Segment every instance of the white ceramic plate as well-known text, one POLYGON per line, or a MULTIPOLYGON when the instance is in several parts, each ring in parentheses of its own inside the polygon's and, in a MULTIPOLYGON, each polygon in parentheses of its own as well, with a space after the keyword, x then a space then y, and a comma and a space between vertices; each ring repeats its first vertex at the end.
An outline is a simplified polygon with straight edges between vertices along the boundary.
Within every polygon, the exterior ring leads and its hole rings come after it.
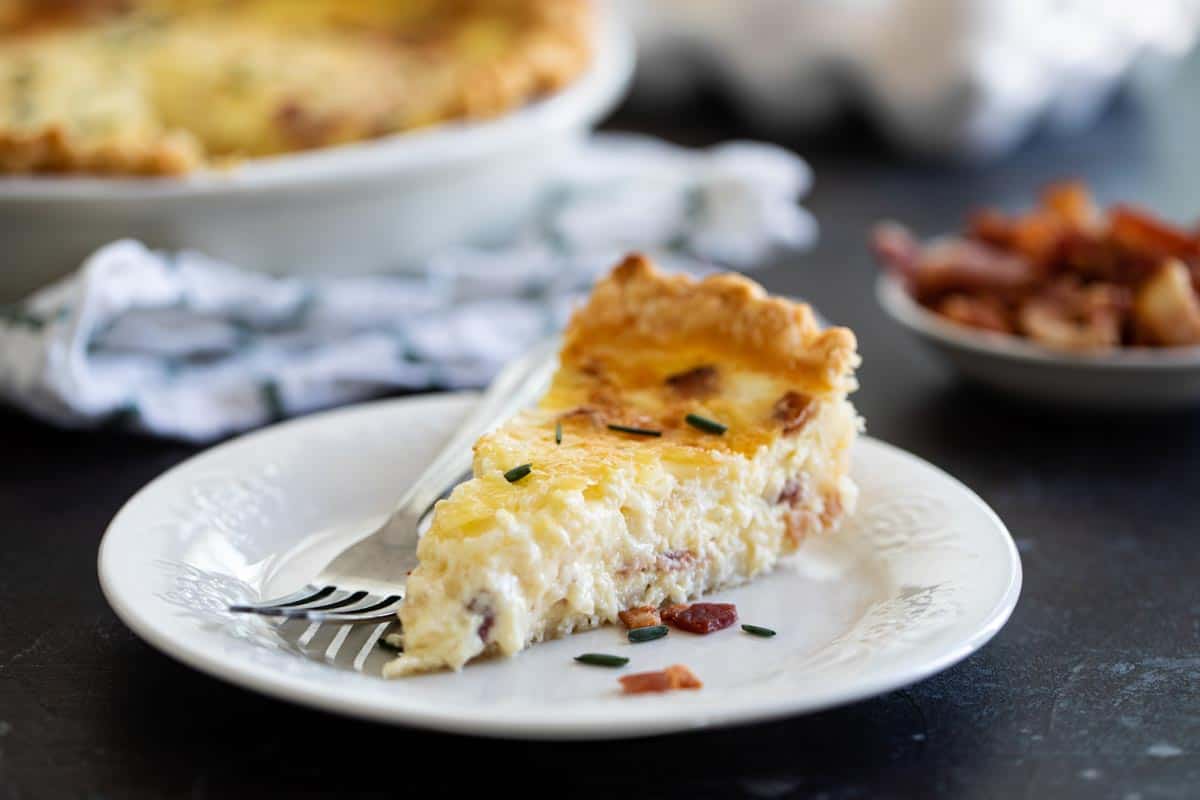
POLYGON ((663 640, 632 646, 614 626, 531 647, 513 659, 474 663, 458 674, 439 674, 389 681, 377 676, 387 652, 363 643, 380 632, 368 626, 316 631, 305 641, 303 626, 285 630, 262 618, 230 615, 226 604, 280 594, 303 585, 316 570, 308 555, 380 521, 394 499, 474 402, 474 395, 442 395, 370 404, 282 424, 214 448, 165 473, 131 499, 108 528, 99 553, 99 573, 104 593, 119 616, 151 645, 204 672, 274 696, 348 715, 473 734, 526 738, 595 738, 637 736, 761 720, 825 708, 904 686, 952 665, 987 642, 1005 623, 1017 600, 1022 577, 1018 554, 1002 522, 972 491, 927 463, 878 441, 864 439, 855 452, 854 474, 862 489, 861 507, 839 534, 812 541, 773 574, 712 598, 737 603, 742 621, 777 629, 774 639, 753 638, 736 627, 704 637, 675 632, 663 640), (617 676, 677 663, 689 665, 705 682, 703 690, 631 697, 618 694, 617 676), (623 671, 583 666, 572 661, 576 654, 599 651, 631 657, 623 671))
POLYGON ((494 120, 451 124, 349 145, 248 161, 232 170, 203 172, 180 178, 0 177, 0 239, 5 245, 5 263, 0 269, 0 300, 28 291, 75 267, 97 247, 123 237, 137 238, 156 248, 199 250, 249 268, 281 273, 345 273, 390 270, 411 266, 448 244, 496 234, 529 212, 552 169, 621 98, 632 74, 634 54, 630 33, 612 13, 602 13, 596 36, 595 58, 589 70, 565 90, 494 120))
POLYGON ((1054 351, 1015 336, 973 329, 946 320, 915 302, 897 279, 884 273, 877 278, 876 293, 881 306, 894 319, 943 356, 960 374, 1007 394, 1051 405, 1103 411, 1165 410, 1200 406, 1200 347, 1162 348, 1126 348, 1109 353, 1077 354, 1054 351))

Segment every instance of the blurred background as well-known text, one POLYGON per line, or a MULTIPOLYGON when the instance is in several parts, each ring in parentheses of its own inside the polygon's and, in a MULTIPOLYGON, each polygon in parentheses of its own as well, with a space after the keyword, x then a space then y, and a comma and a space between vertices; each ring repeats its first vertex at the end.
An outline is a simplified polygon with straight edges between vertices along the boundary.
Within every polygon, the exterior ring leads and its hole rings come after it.
POLYGON ((737 111, 767 131, 808 130, 834 125, 851 113, 870 121, 886 139, 910 155, 976 160, 1003 157, 1038 132, 1067 135, 1090 126, 1123 88, 1152 88, 1194 44, 1200 9, 1195 0, 1155 0, 1151 2, 1023 0, 1004 2, 949 0, 858 0, 851 2, 764 0, 755 3, 663 1, 625 4, 638 32, 640 53, 636 101, 663 109, 697 98, 697 92, 716 91, 737 111))

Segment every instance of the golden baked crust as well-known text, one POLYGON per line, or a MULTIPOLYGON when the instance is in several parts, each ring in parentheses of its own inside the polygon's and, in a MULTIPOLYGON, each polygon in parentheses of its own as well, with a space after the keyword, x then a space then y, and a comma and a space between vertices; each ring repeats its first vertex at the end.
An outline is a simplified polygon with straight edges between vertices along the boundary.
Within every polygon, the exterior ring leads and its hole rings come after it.
POLYGON ((588 0, 243 0, 0 0, 0 172, 71 172, 142 175, 177 174, 240 158, 271 155, 368 139, 451 120, 491 117, 570 83, 587 67, 591 57, 592 8, 588 0))
POLYGON ((820 329, 809 305, 768 296, 761 286, 741 276, 730 273, 714 275, 698 281, 684 274, 668 275, 657 270, 645 256, 632 253, 595 289, 588 304, 576 312, 567 331, 563 357, 567 364, 604 354, 626 354, 646 348, 669 350, 704 348, 731 360, 804 383, 807 390, 814 393, 851 390, 852 371, 859 363, 853 331, 839 327, 820 329))

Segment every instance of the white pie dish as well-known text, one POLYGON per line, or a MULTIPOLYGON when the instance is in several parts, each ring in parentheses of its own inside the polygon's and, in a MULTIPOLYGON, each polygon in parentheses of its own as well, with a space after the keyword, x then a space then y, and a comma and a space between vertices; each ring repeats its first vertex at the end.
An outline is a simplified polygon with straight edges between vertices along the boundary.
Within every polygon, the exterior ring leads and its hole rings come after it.
POLYGON ((102 541, 98 566, 103 592, 118 615, 146 642, 203 672, 282 699, 358 717, 480 735, 525 738, 588 739, 639 736, 756 721, 825 708, 898 688, 953 665, 988 641, 1006 621, 1019 595, 1022 569, 1012 540, 997 516, 968 488, 921 460, 869 438, 856 445, 854 476, 862 490, 858 509, 839 534, 812 541, 771 575, 712 598, 736 603, 743 622, 773 627, 779 634, 768 641, 731 629, 702 638, 676 632, 657 642, 631 646, 617 628, 607 627, 535 646, 511 659, 472 663, 465 670, 384 681, 377 672, 391 654, 376 648, 352 663, 373 630, 355 629, 339 645, 332 630, 318 631, 300 653, 295 642, 303 630, 276 628, 264 618, 230 615, 227 604, 285 593, 305 583, 317 569, 312 556, 381 521, 403 485, 418 471, 475 401, 463 394, 384 401, 289 422, 221 445, 169 471, 138 493, 115 518, 102 541), (622 697, 617 690, 618 675, 685 663, 706 682, 703 690, 657 696, 622 697), (615 652, 633 659, 623 670, 584 667, 571 661, 579 652, 615 652))
POLYGON ((1096 354, 1058 352, 1015 336, 978 330, 950 322, 917 303, 895 277, 883 273, 877 278, 876 292, 879 303, 890 316, 944 358, 963 376, 1009 395, 1047 405, 1105 412, 1144 411, 1181 409, 1200 405, 1200 347, 1160 348, 1127 348, 1096 354))
POLYGON ((621 98, 633 72, 634 52, 630 32, 609 11, 598 23, 595 60, 587 72, 563 91, 490 121, 449 124, 361 143, 248 161, 232 169, 165 178, 111 178, 63 176, 0 177, 0 238, 5 244, 6 262, 0 270, 0 300, 13 299, 78 266, 97 247, 120 238, 133 237, 155 248, 199 250, 245 267, 279 273, 353 273, 402 268, 413 265, 446 244, 483 238, 502 230, 530 210, 548 173, 621 98))

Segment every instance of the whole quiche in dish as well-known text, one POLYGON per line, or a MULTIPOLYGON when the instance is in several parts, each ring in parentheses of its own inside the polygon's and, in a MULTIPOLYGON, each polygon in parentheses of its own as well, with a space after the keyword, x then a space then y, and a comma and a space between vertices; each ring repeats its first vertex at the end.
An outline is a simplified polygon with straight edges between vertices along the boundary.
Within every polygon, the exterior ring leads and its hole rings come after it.
POLYGON ((742 276, 723 274, 700 279, 661 273, 645 257, 629 256, 602 282, 568 324, 558 372, 540 403, 479 440, 474 451, 474 476, 436 506, 400 611, 404 652, 385 669, 389 676, 460 667, 481 654, 513 655, 531 643, 618 621, 626 610, 685 602, 706 592, 742 583, 769 570, 807 538, 833 531, 854 506, 857 492, 848 475, 851 451, 861 421, 846 396, 855 388, 856 342, 848 328, 820 328, 808 306, 773 297, 742 276))
POLYGON ((495 116, 570 83, 590 65, 593 10, 586 0, 133 0, 0 0, 0 173, 74 172, 113 175, 171 175, 233 161, 366 140, 448 121, 495 116))

